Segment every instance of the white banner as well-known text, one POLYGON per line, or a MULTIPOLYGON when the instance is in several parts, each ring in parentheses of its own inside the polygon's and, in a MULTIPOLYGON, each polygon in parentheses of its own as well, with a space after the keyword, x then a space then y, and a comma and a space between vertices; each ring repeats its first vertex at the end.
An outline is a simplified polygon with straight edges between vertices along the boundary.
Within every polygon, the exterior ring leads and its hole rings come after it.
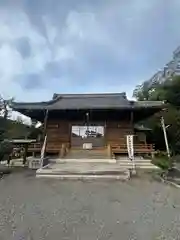
POLYGON ((45 152, 47 139, 47 135, 46 134, 44 141, 41 151, 41 169, 43 166, 43 164, 45 152))
POLYGON ((83 145, 83 149, 92 149, 92 143, 84 143, 83 145))
POLYGON ((127 135, 127 144, 128 156, 132 161, 134 158, 134 152, 133 139, 133 135, 127 135))

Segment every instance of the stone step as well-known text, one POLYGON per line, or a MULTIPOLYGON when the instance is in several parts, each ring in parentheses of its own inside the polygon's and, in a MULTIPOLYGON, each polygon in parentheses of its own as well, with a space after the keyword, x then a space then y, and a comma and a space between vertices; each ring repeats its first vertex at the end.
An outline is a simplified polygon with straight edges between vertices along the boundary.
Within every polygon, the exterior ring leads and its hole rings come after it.
POLYGON ((69 154, 65 157, 68 158, 98 158, 103 157, 101 158, 107 157, 107 155, 99 154, 69 154))
POLYGON ((125 169, 121 167, 116 164, 102 163, 62 163, 58 164, 57 163, 53 164, 50 164, 47 166, 43 168, 36 171, 36 176, 39 177, 59 178, 60 179, 107 179, 128 180, 130 177, 130 173, 128 169, 125 169))
POLYGON ((70 149, 70 152, 75 153, 103 153, 108 151, 106 150, 97 150, 99 149, 92 150, 94 149, 90 150, 88 149, 89 150, 78 149, 80 150, 77 149, 73 150, 75 149, 70 149))
POLYGON ((138 168, 141 169, 159 169, 159 167, 155 165, 151 164, 153 165, 145 165, 139 166, 141 165, 135 167, 138 169, 138 168))
MULTIPOLYGON (((124 157, 116 157, 116 160, 121 161, 121 160, 128 160, 129 161, 129 157, 128 156, 124 156, 124 157)), ((143 157, 137 156, 134 157, 135 160, 146 160, 143 157)), ((148 160, 150 160, 148 159, 148 160)), ((146 159, 147 160, 147 159, 146 159)))
POLYGON ((86 158, 65 158, 61 159, 56 159, 56 163, 116 163, 116 160, 115 159, 101 158, 94 158, 90 159, 86 158))
MULTIPOLYGON (((138 168, 141 169, 157 169, 159 168, 151 163, 151 159, 136 158, 134 162, 135 162, 135 166, 138 170, 138 168)), ((117 165, 118 163, 121 167, 126 168, 132 169, 133 167, 133 162, 128 159, 124 159, 124 158, 122 159, 118 159, 117 161, 117 165)))
POLYGON ((108 151, 102 150, 71 150, 68 152, 76 154, 77 153, 94 154, 102 154, 108 151))
MULTIPOLYGON (((135 159, 134 162, 146 162, 150 163, 153 161, 150 159, 135 159)), ((117 159, 115 160, 119 163, 120 162, 132 162, 132 161, 128 159, 118 160, 117 159)))
MULTIPOLYGON (((139 164, 135 165, 135 168, 139 169, 137 168, 142 169, 160 169, 158 167, 152 164, 144 164, 138 165, 139 164)), ((132 169, 133 168, 133 164, 123 164, 119 166, 123 167, 121 168, 125 168, 132 169)))
MULTIPOLYGON (((143 161, 145 162, 141 161, 143 162, 139 161, 137 162, 136 160, 135 163, 137 165, 150 165, 153 163, 149 162, 147 162, 143 161)), ((133 164, 133 162, 129 162, 131 161, 127 162, 129 161, 122 161, 124 162, 116 162, 121 165, 124 164, 129 164, 127 165, 132 164, 133 164)))
POLYGON ((106 159, 109 157, 107 156, 101 155, 97 156, 99 155, 68 155, 63 159, 106 159))
POLYGON ((65 157, 65 158, 72 159, 70 158, 75 159, 87 159, 108 158, 107 153, 107 151, 103 149, 104 150, 100 149, 101 150, 97 149, 88 150, 78 149, 71 149, 65 157))
POLYGON ((61 180, 99 180, 97 179, 104 180, 118 180, 125 181, 129 180, 129 176, 125 175, 79 175, 81 174, 77 175, 66 175, 52 174, 54 175, 50 174, 36 174, 36 177, 39 178, 55 178, 61 180))
POLYGON ((122 169, 124 168, 117 170, 119 171, 109 170, 91 170, 81 171, 73 170, 75 171, 71 170, 69 171, 61 169, 50 169, 45 168, 41 169, 38 169, 37 172, 38 173, 42 175, 47 174, 58 175, 56 174, 63 175, 96 175, 100 176, 107 175, 117 175, 115 176, 124 175, 127 171, 127 169, 122 169))

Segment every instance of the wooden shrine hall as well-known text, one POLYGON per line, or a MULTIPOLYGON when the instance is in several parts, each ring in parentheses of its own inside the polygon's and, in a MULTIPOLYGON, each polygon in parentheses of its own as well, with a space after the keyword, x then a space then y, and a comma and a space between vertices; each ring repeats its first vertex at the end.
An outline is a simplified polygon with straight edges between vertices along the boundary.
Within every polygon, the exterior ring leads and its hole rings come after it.
MULTIPOLYGON (((43 123, 45 135, 47 135, 47 139, 46 154, 58 154, 62 157, 65 157, 74 150, 79 151, 79 152, 88 148, 88 152, 97 150, 99 154, 106 155, 111 158, 116 154, 127 154, 126 135, 134 135, 134 152, 139 155, 150 154, 154 153, 154 148, 153 144, 148 144, 146 140, 146 133, 147 129, 137 124, 140 121, 147 118, 160 111, 164 108, 164 103, 161 101, 132 101, 128 100, 125 93, 109 93, 105 94, 54 94, 52 100, 44 102, 13 102, 13 109, 33 119, 35 119, 43 123)), ((35 144, 31 144, 28 150, 29 152, 40 153, 42 145, 42 142, 36 142, 35 144)))

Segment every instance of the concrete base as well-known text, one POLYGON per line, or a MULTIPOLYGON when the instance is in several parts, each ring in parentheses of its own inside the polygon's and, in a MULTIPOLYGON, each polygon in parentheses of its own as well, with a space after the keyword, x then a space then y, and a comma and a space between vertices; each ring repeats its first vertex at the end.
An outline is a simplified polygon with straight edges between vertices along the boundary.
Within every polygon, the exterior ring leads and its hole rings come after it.
MULTIPOLYGON (((31 169, 38 169, 40 166, 41 159, 39 158, 31 157, 27 157, 27 160, 25 166, 26 166, 31 169)), ((12 159, 10 162, 10 166, 15 167, 20 167, 24 166, 23 163, 23 159, 21 158, 17 158, 19 159, 12 159)))
MULTIPOLYGON (((23 158, 11 159, 10 164, 9 166, 12 167, 22 167, 26 166, 27 167, 31 169, 39 169, 41 164, 41 158, 39 157, 40 158, 30 156, 28 157, 27 158, 26 163, 24 166, 23 162, 23 158)), ((8 166, 7 159, 6 161, 0 162, 6 166, 8 166)), ((44 161, 45 164, 49 163, 48 162, 48 158, 45 158, 44 161)))

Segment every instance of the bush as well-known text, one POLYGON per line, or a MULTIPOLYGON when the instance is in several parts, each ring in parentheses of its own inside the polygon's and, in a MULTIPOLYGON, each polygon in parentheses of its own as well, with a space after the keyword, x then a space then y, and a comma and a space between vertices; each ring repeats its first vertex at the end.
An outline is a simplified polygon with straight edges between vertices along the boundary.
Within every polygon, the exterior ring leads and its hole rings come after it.
POLYGON ((168 152, 164 151, 157 150, 155 153, 155 157, 158 158, 167 158, 167 153, 168 152))
POLYGON ((3 140, 5 141, 0 142, 0 161, 4 160, 6 157, 10 157, 9 156, 12 152, 13 151, 13 147, 12 143, 7 140, 3 140))
POLYGON ((153 159, 152 163, 155 165, 156 165, 162 169, 165 170, 169 170, 167 169, 171 168, 172 164, 171 160, 166 156, 166 157, 157 158, 153 159))

